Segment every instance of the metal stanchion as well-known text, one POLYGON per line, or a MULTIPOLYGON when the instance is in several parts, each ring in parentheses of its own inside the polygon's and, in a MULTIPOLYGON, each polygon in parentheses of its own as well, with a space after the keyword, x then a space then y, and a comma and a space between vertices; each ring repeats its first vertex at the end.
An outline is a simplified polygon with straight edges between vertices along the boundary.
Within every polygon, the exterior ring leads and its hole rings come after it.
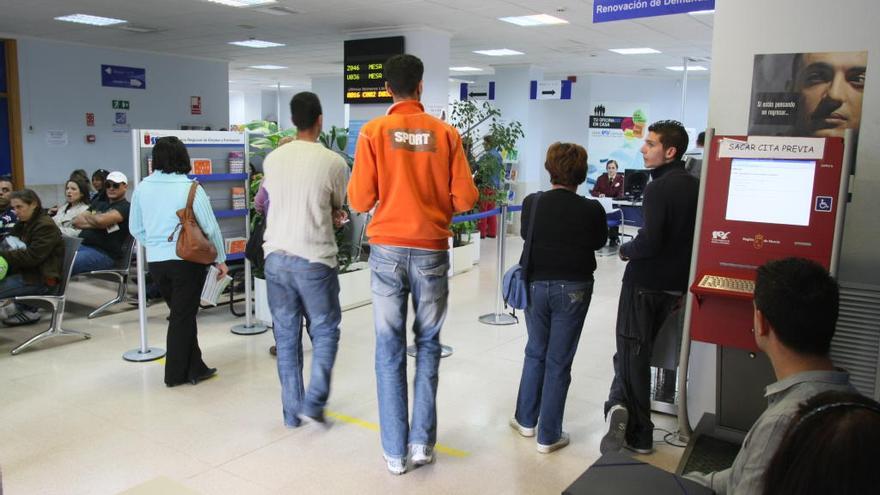
POLYGON ((250 262, 246 258, 245 263, 245 323, 232 326, 230 331, 235 334, 240 335, 255 335, 263 333, 267 331, 268 327, 261 323, 253 321, 252 316, 253 309, 252 306, 252 290, 251 267, 250 262))
POLYGON ((164 349, 148 346, 147 336, 146 297, 145 276, 144 257, 145 251, 138 241, 137 246, 137 256, 136 260, 137 266, 138 308, 141 343, 140 348, 128 351, 123 354, 123 358, 128 361, 135 362, 144 362, 156 360, 165 356, 166 352, 164 349))
POLYGON ((498 258, 497 275, 495 312, 483 315, 478 318, 481 323, 492 325, 512 325, 518 323, 517 319, 511 315, 503 312, 504 304, 502 290, 502 283, 505 267, 505 242, 507 226, 506 218, 508 211, 508 205, 502 204, 500 208, 500 225, 497 240, 497 254, 498 258))

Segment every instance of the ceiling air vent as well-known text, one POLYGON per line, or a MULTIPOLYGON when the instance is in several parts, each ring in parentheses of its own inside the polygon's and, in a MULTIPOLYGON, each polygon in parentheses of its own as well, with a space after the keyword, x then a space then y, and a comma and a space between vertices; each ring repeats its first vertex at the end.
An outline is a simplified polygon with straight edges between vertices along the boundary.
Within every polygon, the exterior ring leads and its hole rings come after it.
POLYGON ((299 14, 299 12, 290 8, 279 5, 272 6, 264 7, 253 9, 253 10, 273 15, 292 15, 299 14))

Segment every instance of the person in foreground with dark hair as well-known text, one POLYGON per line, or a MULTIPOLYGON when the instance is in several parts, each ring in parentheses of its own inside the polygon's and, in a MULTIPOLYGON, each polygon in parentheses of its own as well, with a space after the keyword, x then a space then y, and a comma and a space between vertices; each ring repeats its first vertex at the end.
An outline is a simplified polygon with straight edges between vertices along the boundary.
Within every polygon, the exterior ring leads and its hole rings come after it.
POLYGON ((478 197, 459 133, 451 126, 425 112, 420 100, 423 88, 423 63, 413 55, 398 55, 389 59, 384 66, 386 89, 395 101, 384 116, 370 121, 362 128, 357 144, 354 170, 348 190, 352 208, 361 212, 376 210, 367 230, 371 245, 370 260, 376 340, 375 361, 378 395, 381 441, 388 470, 397 476, 406 472, 408 456, 412 466, 419 466, 433 462, 437 427, 436 399, 441 349, 439 335, 447 311, 449 258, 447 250, 452 214, 471 210, 478 197), (415 311, 414 333, 417 350, 412 420, 409 424, 406 361, 406 317, 410 293, 415 311))
POLYGON ((859 495, 876 492, 880 486, 880 471, 877 467, 877 461, 880 457, 880 403, 855 393, 828 391, 817 395, 804 403, 792 421, 781 443, 770 461, 764 476, 764 495, 859 495))
POLYGON ((880 456, 880 403, 856 393, 829 391, 817 395, 803 403, 771 460, 764 477, 764 495, 858 495, 875 492, 880 486, 880 472, 877 468, 877 460, 880 456))
MULTIPOLYGON (((216 368, 210 368, 204 363, 197 336, 197 316, 201 294, 209 266, 181 259, 176 252, 179 219, 176 212, 186 206, 192 182, 186 175, 191 169, 190 157, 185 146, 177 137, 170 136, 157 139, 152 152, 153 173, 140 182, 132 198, 131 219, 131 233, 146 250, 149 271, 170 311, 167 334, 167 350, 164 379, 166 386, 171 387, 189 382, 194 385, 216 374, 216 368)), ((215 246, 217 253, 215 264, 219 271, 218 280, 228 274, 223 237, 207 195, 200 185, 196 190, 193 208, 199 226, 206 236, 215 246)), ((114 171, 108 177, 108 184, 112 184, 114 171)), ((108 186, 108 193, 114 189, 108 186)))
POLYGON ((645 164, 653 179, 645 189, 643 204, 645 223, 633 240, 620 246, 619 257, 627 262, 619 299, 616 327, 617 351, 613 359, 615 374, 604 409, 609 430, 600 443, 601 453, 620 451, 625 447, 638 453, 649 454, 653 451, 653 425, 650 414, 650 362, 656 337, 665 320, 679 307, 687 287, 697 206, 699 181, 685 171, 682 158, 688 146, 688 136, 683 126, 677 121, 660 121, 652 124, 641 150, 645 164))
POLYGON ((529 300, 525 312, 528 336, 515 413, 509 424, 524 437, 533 437, 537 431, 537 450, 541 453, 549 453, 569 445, 569 435, 561 429, 568 389, 571 382, 571 368, 593 293, 593 274, 596 268, 595 251, 603 246, 607 239, 607 221, 604 209, 600 203, 577 194, 577 187, 585 181, 587 172, 587 152, 581 145, 556 142, 548 148, 545 164, 553 187, 551 191, 527 196, 524 200, 520 231, 523 238, 527 240, 529 229, 534 229, 527 267, 524 253, 520 263, 526 271, 529 284, 529 300), (535 216, 534 225, 530 221, 533 208, 535 216))
MULTIPOLYGON (((15 236, 27 246, 22 249, 0 249, 0 255, 8 265, 8 273, 0 282, 0 299, 7 299, 15 296, 47 294, 60 283, 64 253, 64 244, 61 233, 53 220, 43 210, 40 198, 32 189, 11 192, 10 202, 17 215, 18 221, 11 231, 11 235, 15 236)), ((37 308, 21 304, 15 304, 16 312, 2 320, 5 325, 14 326, 32 323, 39 320, 40 316, 37 308)))
POLYGON ((334 221, 343 222, 345 218, 343 207, 350 171, 343 158, 318 142, 323 122, 322 108, 318 96, 310 92, 301 92, 293 96, 290 103, 292 120, 297 129, 296 139, 275 149, 265 158, 263 186, 271 199, 271 207, 266 210, 266 226, 263 246, 269 307, 272 314, 284 424, 291 429, 305 422, 325 422, 324 410, 329 396, 331 375, 337 352, 340 333, 341 314, 334 221), (303 380, 302 328, 304 317, 310 324, 308 333, 313 345, 310 382, 306 391, 303 380))
POLYGON ((15 210, 11 205, 11 195, 15 188, 11 176, 0 176, 0 238, 9 234, 15 225, 17 221, 15 210))
POLYGON ((72 224, 73 219, 89 209, 89 193, 88 184, 80 179, 69 179, 65 185, 65 196, 68 202, 63 206, 54 208, 54 212, 50 208, 49 213, 64 235, 76 237, 81 233, 81 229, 76 228, 72 224))
MULTIPOLYGON (((855 393, 855 389, 850 385, 848 373, 835 368, 828 354, 835 330, 839 307, 839 288, 825 268, 812 261, 799 258, 787 258, 768 262, 758 269, 754 292, 754 333, 757 347, 768 355, 778 381, 766 387, 767 408, 750 429, 731 468, 707 474, 691 473, 686 476, 712 489, 718 494, 757 494, 763 492, 764 473, 793 418, 797 415, 800 404, 822 392, 831 391, 855 393)), ((834 490, 824 493, 838 493, 834 490)))
POLYGON ((122 246, 129 237, 129 223, 130 203, 125 197, 128 189, 127 178, 122 172, 114 171, 108 175, 105 183, 107 198, 106 202, 96 201, 91 204, 91 210, 82 213, 72 220, 72 226, 81 230, 82 243, 74 260, 73 275, 91 271, 112 269, 118 259, 126 254, 122 252, 122 246))

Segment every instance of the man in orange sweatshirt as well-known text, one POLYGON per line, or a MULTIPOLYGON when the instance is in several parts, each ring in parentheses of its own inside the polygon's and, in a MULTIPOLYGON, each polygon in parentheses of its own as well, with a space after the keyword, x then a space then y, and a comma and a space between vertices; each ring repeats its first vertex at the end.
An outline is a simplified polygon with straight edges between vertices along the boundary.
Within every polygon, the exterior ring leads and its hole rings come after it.
POLYGON ((420 101, 424 68, 421 60, 411 55, 397 55, 385 63, 386 90, 392 95, 394 103, 384 116, 372 120, 361 129, 356 148, 355 163, 348 189, 350 206, 361 213, 376 208, 367 230, 371 245, 370 263, 376 340, 375 359, 382 445, 387 467, 392 474, 403 474, 407 468, 407 457, 413 467, 431 463, 434 458, 433 448, 436 441, 436 397, 441 349, 439 335, 447 310, 448 282, 448 239, 451 235, 449 228, 453 213, 469 211, 479 198, 458 133, 453 127, 426 113, 420 101), (417 348, 412 425, 408 421, 406 354, 407 298, 412 293, 415 318, 413 329, 417 348))

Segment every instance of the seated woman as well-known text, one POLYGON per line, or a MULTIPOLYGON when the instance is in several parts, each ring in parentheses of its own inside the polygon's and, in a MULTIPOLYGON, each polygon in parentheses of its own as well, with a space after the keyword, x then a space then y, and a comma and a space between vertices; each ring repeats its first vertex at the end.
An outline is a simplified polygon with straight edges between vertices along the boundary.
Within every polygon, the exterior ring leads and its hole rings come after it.
MULTIPOLYGON (((599 177, 590 193, 594 197, 600 197, 619 198, 623 196, 624 192, 624 180, 623 175, 618 174, 618 163, 614 160, 608 160, 606 163, 606 173, 599 177)), ((608 231, 609 245, 614 246, 619 245, 619 227, 609 227, 608 231)))
POLYGON ((105 183, 109 174, 108 170, 102 169, 97 169, 92 175, 91 180, 91 184, 94 189, 89 198, 90 203, 103 201, 107 202, 108 200, 105 187, 105 183))
POLYGON ((549 453, 567 445, 570 437, 561 428, 568 389, 571 381, 571 368, 593 292, 594 272, 597 266, 594 251, 606 244, 607 222, 604 208, 597 201, 585 198, 576 193, 578 186, 585 181, 587 170, 587 152, 581 145, 555 142, 547 151, 545 167, 550 174, 551 191, 526 196, 521 217, 521 232, 524 239, 528 239, 529 229, 533 229, 530 252, 524 252, 520 264, 529 276, 529 301, 525 311, 528 339, 514 417, 510 421, 510 425, 523 436, 530 437, 537 435, 537 450, 541 453, 549 453), (534 208, 534 224, 530 220, 534 208))
POLYGON ((67 204, 61 207, 58 207, 54 213, 50 212, 54 221, 64 235, 75 237, 82 231, 72 225, 72 220, 89 208, 89 196, 87 183, 79 179, 72 179, 67 181, 65 188, 65 192, 67 204))
MULTIPOLYGON (((48 294, 61 281, 64 252, 64 244, 60 230, 53 220, 43 212, 41 201, 38 195, 29 188, 11 193, 11 203, 19 219, 11 233, 26 245, 21 249, 0 248, 0 255, 8 264, 7 276, 0 282, 0 299, 7 299, 15 296, 48 294)), ((40 319, 37 309, 18 304, 17 312, 3 320, 4 324, 11 326, 32 323, 40 319)))

